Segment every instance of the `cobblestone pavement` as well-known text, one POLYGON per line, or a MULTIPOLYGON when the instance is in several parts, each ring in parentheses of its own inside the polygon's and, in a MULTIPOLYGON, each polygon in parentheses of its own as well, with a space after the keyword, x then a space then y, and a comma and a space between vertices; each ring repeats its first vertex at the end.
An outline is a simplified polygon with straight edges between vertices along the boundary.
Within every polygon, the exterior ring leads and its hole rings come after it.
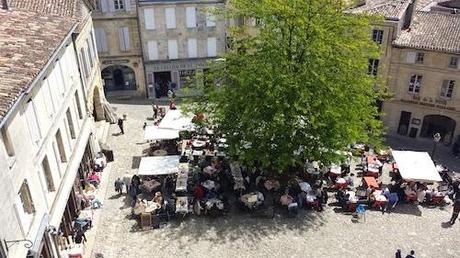
MULTIPOLYGON (((333 207, 328 207, 321 213, 310 211, 303 213, 294 220, 278 215, 273 219, 253 218, 248 215, 233 215, 215 219, 198 217, 185 218, 182 222, 178 221, 156 230, 138 231, 135 221, 129 219, 130 210, 125 195, 117 197, 113 188, 109 187, 105 200, 103 212, 97 230, 96 242, 91 257, 216 257, 366 257, 393 257, 396 249, 402 249, 404 255, 412 249, 416 250, 416 257, 460 257, 460 224, 445 228, 442 223, 450 219, 451 205, 443 210, 436 208, 428 208, 412 205, 399 205, 393 213, 383 215, 379 212, 373 211, 366 212, 366 221, 355 223, 351 221, 351 216, 334 212, 333 207)), ((119 114, 127 114, 124 135, 116 136, 119 131, 117 125, 112 125, 108 143, 114 151, 115 160, 111 168, 110 183, 127 172, 135 173, 134 161, 148 145, 143 142, 143 122, 152 123, 145 118, 152 115, 151 106, 132 102, 114 104, 119 114)))

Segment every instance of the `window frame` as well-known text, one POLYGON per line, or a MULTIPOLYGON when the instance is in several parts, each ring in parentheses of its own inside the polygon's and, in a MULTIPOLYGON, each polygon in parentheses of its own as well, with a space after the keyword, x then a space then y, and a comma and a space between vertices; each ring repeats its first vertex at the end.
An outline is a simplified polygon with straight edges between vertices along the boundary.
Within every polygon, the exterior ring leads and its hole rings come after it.
POLYGON ((423 81, 423 75, 417 74, 412 74, 409 81, 409 86, 408 93, 413 94, 419 94, 421 89, 422 79, 423 81))
POLYGON ((368 69, 368 74, 373 76, 377 76, 378 75, 379 61, 381 60, 377 59, 370 58, 369 60, 368 69))
POLYGON ((13 143, 10 135, 8 129, 8 128, 6 125, 1 128, 0 129, 0 134, 2 138, 3 142, 4 148, 7 154, 10 158, 15 156, 14 144, 13 143))
POLYGON ((377 43, 382 45, 383 41, 384 30, 378 29, 373 29, 372 34, 372 40, 377 43))
POLYGON ((41 166, 43 174, 44 175, 47 188, 48 192, 52 192, 56 191, 56 186, 55 188, 54 180, 52 174, 51 167, 47 156, 45 155, 43 159, 42 158, 41 166))
POLYGON ((441 87, 440 93, 440 97, 446 99, 452 99, 454 92, 456 81, 454 80, 443 80, 441 87))
POLYGON ((36 210, 35 209, 35 208, 27 179, 24 179, 23 183, 22 183, 18 193, 21 203, 24 212, 30 215, 34 214, 36 210), (27 197, 25 198, 27 199, 23 199, 23 196, 27 197))
POLYGON ((126 0, 113 0, 114 8, 115 11, 120 11, 125 10, 126 6, 125 7, 125 3, 124 1, 126 0))
POLYGON ((425 54, 424 56, 425 53, 421 52, 416 52, 415 61, 415 63, 422 64, 424 63, 424 58, 425 54))
POLYGON ((451 56, 449 60, 449 64, 448 67, 457 69, 458 68, 458 64, 459 58, 455 56, 451 56), (455 64, 453 64, 453 62, 451 61, 455 60, 455 64))

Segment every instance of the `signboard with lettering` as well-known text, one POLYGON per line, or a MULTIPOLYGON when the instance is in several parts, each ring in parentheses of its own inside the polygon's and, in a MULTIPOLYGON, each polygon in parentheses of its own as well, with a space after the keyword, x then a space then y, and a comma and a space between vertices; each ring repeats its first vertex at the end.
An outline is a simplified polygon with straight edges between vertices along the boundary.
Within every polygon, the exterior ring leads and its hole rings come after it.
POLYGON ((102 64, 106 65, 117 64, 124 64, 129 63, 129 60, 106 60, 102 61, 102 64))
POLYGON ((457 109, 456 108, 451 106, 447 106, 447 100, 443 99, 434 99, 430 97, 425 97, 421 98, 420 96, 416 95, 414 95, 411 100, 405 99, 401 99, 400 101, 402 102, 414 104, 431 107, 455 111, 457 109))

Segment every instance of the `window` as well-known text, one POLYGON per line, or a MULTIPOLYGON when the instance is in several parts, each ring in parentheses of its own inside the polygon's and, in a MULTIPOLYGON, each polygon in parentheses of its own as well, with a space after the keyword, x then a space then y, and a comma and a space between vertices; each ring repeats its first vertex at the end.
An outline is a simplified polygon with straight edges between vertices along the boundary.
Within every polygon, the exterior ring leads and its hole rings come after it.
POLYGON ((9 157, 13 157, 15 154, 14 149, 11 138, 9 134, 8 129, 6 126, 4 126, 0 129, 1 133, 1 137, 2 137, 5 148, 6 151, 9 157))
POLYGON ((207 12, 206 15, 206 26, 209 27, 215 27, 216 25, 216 18, 214 14, 212 13, 207 12))
POLYGON ((55 191, 54 183, 53 180, 51 172, 51 170, 47 156, 45 156, 42 162, 42 167, 45 178, 46 183, 48 191, 50 192, 55 191))
POLYGON ((168 58, 171 59, 177 59, 178 57, 178 51, 177 40, 168 40, 168 58))
POLYGON ((107 52, 108 50, 107 43, 107 39, 105 30, 102 28, 95 28, 96 42, 97 51, 100 52, 107 52))
POLYGON ((67 161, 64 145, 60 129, 59 128, 55 136, 58 147, 59 155, 59 156, 62 163, 68 162, 67 161))
POLYGON ((406 62, 409 63, 415 63, 416 57, 416 53, 414 52, 408 52, 406 58, 406 62))
POLYGON ((89 37, 86 41, 87 45, 87 54, 89 58, 89 62, 91 69, 94 65, 93 62, 94 56, 90 41, 89 37))
POLYGON ((146 30, 154 30, 155 28, 155 22, 154 9, 152 8, 146 8, 148 9, 144 9, 144 16, 145 26, 146 30))
POLYGON ((78 91, 75 92, 75 97, 77 108, 78 115, 79 119, 83 119, 83 112, 82 110, 80 101, 78 91))
POLYGON ((41 139, 41 135, 40 128, 38 123, 37 116, 35 108, 35 106, 32 100, 30 99, 27 104, 26 108, 25 109, 25 114, 28 126, 30 137, 31 135, 32 142, 33 142, 38 145, 41 139))
POLYGON ((83 71, 85 79, 86 78, 88 78, 90 74, 90 70, 87 59, 84 49, 85 48, 81 48, 80 53, 82 61, 83 71))
POLYGON ((186 27, 189 28, 193 28, 197 27, 196 20, 196 8, 194 7, 186 7, 186 27))
POLYGON ((412 75, 410 79, 409 88, 409 93, 413 93, 418 94, 420 90, 421 86, 421 84, 423 76, 421 75, 412 75))
POLYGON ((168 29, 175 29, 176 27, 175 9, 176 8, 165 8, 166 27, 168 29))
POLYGON ((217 56, 217 47, 216 38, 214 37, 212 38, 208 38, 207 41, 207 56, 209 57, 213 57, 217 56))
POLYGON ((121 10, 125 9, 124 0, 115 0, 113 1, 115 10, 121 10))
POLYGON ((455 85, 455 80, 444 80, 442 85, 441 87, 441 91, 440 96, 446 98, 452 98, 453 92, 455 85))
POLYGON ((384 31, 382 30, 373 30, 372 39, 373 41, 379 43, 377 44, 382 44, 383 40, 383 35, 384 31))
POLYGON ((74 126, 72 118, 70 111, 70 109, 67 109, 66 114, 68 125, 70 132, 72 140, 73 139, 77 138, 76 137, 74 126))
POLYGON ((149 60, 158 60, 158 50, 157 41, 148 41, 148 50, 149 60))
POLYGON ((19 195, 22 206, 25 213, 32 214, 35 212, 35 208, 34 207, 32 198, 27 181, 25 179, 21 186, 20 190, 18 194, 19 195))
POLYGON ((188 57, 191 58, 196 58, 197 56, 197 40, 195 39, 188 39, 187 46, 188 44, 188 57))
POLYGON ((101 9, 101 0, 96 0, 94 1, 95 5, 95 10, 96 10, 100 11, 101 9))
POLYGON ((123 51, 128 51, 130 50, 130 46, 129 33, 128 27, 121 27, 118 29, 119 33, 119 40, 120 50, 123 51))
POLYGON ((369 59, 368 70, 368 74, 370 75, 377 76, 378 70, 379 60, 377 59, 369 59))
POLYGON ((418 63, 423 63, 424 61, 424 53, 420 52, 418 52, 417 51, 416 56, 415 62, 418 63))
POLYGON ((458 68, 458 57, 450 57, 449 67, 454 68, 458 68))

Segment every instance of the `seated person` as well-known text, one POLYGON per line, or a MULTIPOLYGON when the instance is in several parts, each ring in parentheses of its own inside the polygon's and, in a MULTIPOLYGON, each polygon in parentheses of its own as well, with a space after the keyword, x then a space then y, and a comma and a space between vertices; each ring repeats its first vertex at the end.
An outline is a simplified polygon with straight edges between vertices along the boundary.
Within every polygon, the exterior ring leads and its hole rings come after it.
POLYGON ((99 187, 98 186, 100 182, 100 177, 96 174, 97 173, 93 171, 89 177, 88 176, 89 183, 93 184, 95 187, 99 187))
POLYGON ((161 205, 163 204, 163 198, 161 192, 156 192, 154 198, 153 197, 153 202, 155 202, 161 205))
POLYGON ((106 166, 106 159, 103 153, 102 152, 98 152, 100 153, 97 153, 95 158, 94 161, 95 167, 96 172, 99 172, 103 170, 106 166))
POLYGON ((406 196, 406 200, 412 201, 417 200, 417 196, 415 184, 414 182, 409 182, 411 183, 407 184, 404 190, 405 196, 406 196))
POLYGON ((193 194, 195 198, 195 199, 200 200, 205 197, 205 191, 204 187, 199 184, 196 184, 193 191, 194 191, 193 194))
POLYGON ((294 198, 293 197, 289 195, 289 189, 286 189, 285 192, 285 194, 280 197, 280 201, 281 205, 286 206, 287 206, 292 203, 294 202, 294 198))

